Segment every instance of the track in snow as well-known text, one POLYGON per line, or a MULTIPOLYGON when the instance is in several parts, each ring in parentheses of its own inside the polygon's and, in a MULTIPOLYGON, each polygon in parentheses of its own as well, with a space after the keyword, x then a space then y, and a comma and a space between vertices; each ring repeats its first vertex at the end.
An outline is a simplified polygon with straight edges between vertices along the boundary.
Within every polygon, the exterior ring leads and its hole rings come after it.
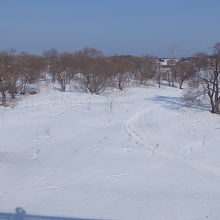
MULTIPOLYGON (((124 123, 123 128, 123 129, 127 135, 133 138, 141 144, 145 146, 150 153, 158 155, 171 161, 183 166, 186 166, 203 173, 206 174, 217 177, 220 177, 220 169, 207 164, 203 164, 203 163, 178 156, 172 153, 161 148, 161 145, 159 149, 159 147, 158 143, 153 143, 150 139, 150 137, 144 137, 140 135, 135 127, 135 123, 136 123, 140 120, 143 115, 148 114, 157 107, 157 104, 152 105, 148 108, 148 103, 144 103, 146 104, 141 105, 135 113, 124 123)), ((150 122, 145 121, 150 130, 151 129, 150 122)))

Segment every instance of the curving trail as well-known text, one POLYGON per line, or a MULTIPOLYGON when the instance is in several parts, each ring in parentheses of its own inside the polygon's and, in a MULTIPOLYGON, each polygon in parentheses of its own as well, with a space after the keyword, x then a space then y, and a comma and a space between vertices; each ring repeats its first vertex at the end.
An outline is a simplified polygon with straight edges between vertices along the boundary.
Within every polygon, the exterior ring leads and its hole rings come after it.
MULTIPOLYGON (((164 149, 163 150, 163 146, 159 146, 159 144, 152 141, 152 137, 151 139, 150 136, 142 136, 134 124, 138 124, 138 120, 139 122, 143 116, 151 113, 159 106, 158 104, 154 104, 149 107, 147 102, 146 104, 141 105, 133 115, 124 123, 123 128, 123 129, 127 135, 128 135, 137 141, 142 145, 146 147, 147 150, 151 153, 169 160, 178 164, 182 166, 185 166, 193 169, 199 172, 220 178, 220 169, 216 167, 206 164, 203 163, 199 161, 189 159, 179 156, 164 149)), ((152 128, 151 123, 151 122, 147 116, 146 126, 150 129, 152 128)), ((160 127, 160 124, 158 124, 157 127, 160 127)))

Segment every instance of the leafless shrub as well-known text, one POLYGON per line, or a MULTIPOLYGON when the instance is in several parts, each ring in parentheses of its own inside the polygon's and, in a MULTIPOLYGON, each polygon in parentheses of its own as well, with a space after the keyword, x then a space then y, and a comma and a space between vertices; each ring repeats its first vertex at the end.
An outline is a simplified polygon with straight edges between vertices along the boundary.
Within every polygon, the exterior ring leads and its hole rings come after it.
POLYGON ((112 72, 111 63, 110 59, 101 57, 96 57, 92 58, 86 58, 80 62, 80 70, 81 74, 79 78, 79 84, 81 89, 86 92, 90 92, 92 94, 101 94, 109 85, 111 80, 112 72))
POLYGON ((18 63, 19 63, 17 67, 20 74, 20 79, 21 83, 20 90, 22 94, 26 94, 27 89, 30 84, 33 84, 37 82, 40 78, 45 68, 45 63, 42 57, 25 53, 21 53, 18 57, 18 63))

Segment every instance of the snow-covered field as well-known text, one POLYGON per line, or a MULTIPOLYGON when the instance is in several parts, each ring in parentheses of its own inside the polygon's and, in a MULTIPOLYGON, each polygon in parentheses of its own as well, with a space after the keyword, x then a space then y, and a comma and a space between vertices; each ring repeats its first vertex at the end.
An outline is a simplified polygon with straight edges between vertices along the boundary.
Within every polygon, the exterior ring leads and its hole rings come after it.
POLYGON ((44 87, 39 94, 26 97, 13 108, 0 108, 0 212, 14 212, 14 208, 19 206, 24 208, 28 214, 33 214, 89 218, 128 220, 201 220, 205 219, 214 220, 220 219, 220 116, 212 114, 205 110, 195 107, 187 107, 181 100, 182 90, 171 88, 130 88, 121 93, 116 91, 102 96, 97 96, 81 93, 68 92, 64 93, 44 87))

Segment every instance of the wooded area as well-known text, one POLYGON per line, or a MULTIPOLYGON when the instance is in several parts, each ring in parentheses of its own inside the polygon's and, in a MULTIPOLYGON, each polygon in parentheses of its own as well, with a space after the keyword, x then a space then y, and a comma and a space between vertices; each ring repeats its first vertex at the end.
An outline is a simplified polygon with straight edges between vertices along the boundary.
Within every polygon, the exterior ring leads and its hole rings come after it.
POLYGON ((85 48, 74 53, 66 52, 61 53, 55 49, 51 49, 44 52, 42 56, 25 53, 16 54, 14 50, 2 51, 0 54, 0 95, 1 105, 6 106, 9 101, 16 99, 16 95, 32 94, 38 92, 31 87, 40 80, 48 80, 52 83, 58 83, 60 87, 60 91, 65 92, 67 87, 70 83, 74 83, 79 90, 93 94, 99 95, 107 89, 115 88, 121 90, 129 86, 146 86, 151 79, 160 86, 162 81, 167 81, 169 86, 182 88, 185 81, 188 85, 185 94, 185 99, 193 101, 201 97, 208 97, 211 107, 211 112, 216 113, 220 113, 220 89, 219 85, 220 77, 220 43, 216 43, 213 49, 213 54, 209 55, 202 53, 197 54, 186 61, 182 60, 170 59, 168 64, 165 69, 160 63, 157 57, 149 56, 139 56, 122 55, 106 56, 99 50, 92 48, 85 48))

